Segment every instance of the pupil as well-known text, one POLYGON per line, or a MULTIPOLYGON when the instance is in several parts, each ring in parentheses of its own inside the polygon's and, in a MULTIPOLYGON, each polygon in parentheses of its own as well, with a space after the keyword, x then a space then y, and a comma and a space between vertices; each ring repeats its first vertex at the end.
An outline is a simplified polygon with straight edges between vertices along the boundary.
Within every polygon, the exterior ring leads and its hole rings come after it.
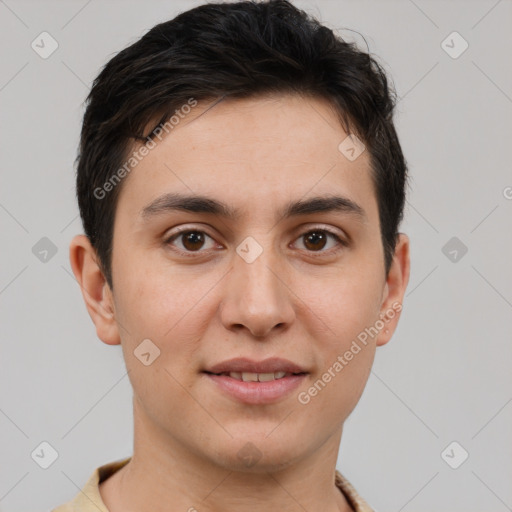
POLYGON ((313 249, 320 249, 324 247, 325 245, 325 234, 316 232, 313 232, 308 235, 307 236, 305 246, 306 244, 307 248, 311 241, 313 245, 313 249), (317 241, 323 241, 323 242, 320 247, 314 245, 319 242, 317 241))
POLYGON ((184 245, 187 249, 192 250, 199 249, 202 245, 204 242, 204 238, 202 234, 203 233, 195 232, 190 232, 183 236, 185 240, 184 245))

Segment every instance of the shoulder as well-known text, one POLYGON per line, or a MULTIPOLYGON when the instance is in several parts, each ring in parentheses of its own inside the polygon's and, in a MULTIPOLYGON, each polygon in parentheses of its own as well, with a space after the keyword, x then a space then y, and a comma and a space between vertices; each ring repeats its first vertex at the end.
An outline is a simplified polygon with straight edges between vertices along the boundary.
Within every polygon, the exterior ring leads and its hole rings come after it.
POLYGON ((95 469, 82 489, 76 495, 73 499, 47 512, 108 512, 99 492, 99 484, 105 480, 128 463, 131 457, 127 458, 102 465, 95 469))
POLYGON ((335 483, 336 485, 344 495, 346 499, 349 503, 355 512, 376 512, 359 494, 351 483, 336 469, 335 476, 335 483))

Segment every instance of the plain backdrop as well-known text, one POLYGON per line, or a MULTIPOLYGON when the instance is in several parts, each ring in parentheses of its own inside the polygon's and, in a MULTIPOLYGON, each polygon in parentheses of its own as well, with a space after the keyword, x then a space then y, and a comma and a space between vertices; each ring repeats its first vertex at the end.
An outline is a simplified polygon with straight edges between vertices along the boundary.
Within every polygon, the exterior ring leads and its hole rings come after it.
MULTIPOLYGON (((338 465, 364 498, 380 512, 402 511, 499 512, 512 509, 512 188, 512 66, 512 2, 508 0, 433 1, 421 0, 372 1, 298 0, 293 3, 316 16, 344 38, 370 50, 389 73, 399 96, 395 122, 412 177, 402 229, 411 238, 411 277, 398 330, 389 345, 378 349, 373 371, 361 401, 345 425, 338 465)), ((0 221, 1 227, 0 301, 0 511, 45 511, 72 498, 97 466, 132 454, 132 394, 119 346, 107 346, 98 340, 68 262, 68 246, 72 236, 82 231, 74 193, 74 166, 84 101, 92 81, 106 61, 155 25, 202 1, 40 1, 0 0, 0 133, 1 155, 0 221), (45 31, 59 44, 55 52, 45 59, 30 45, 45 31), (45 470, 33 459, 46 441, 59 457, 45 470)))

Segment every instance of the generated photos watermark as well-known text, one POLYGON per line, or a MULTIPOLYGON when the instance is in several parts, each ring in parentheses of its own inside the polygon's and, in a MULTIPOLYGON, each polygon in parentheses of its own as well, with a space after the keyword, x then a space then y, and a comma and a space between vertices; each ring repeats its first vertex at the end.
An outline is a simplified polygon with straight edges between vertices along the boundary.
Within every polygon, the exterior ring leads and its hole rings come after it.
POLYGON ((163 125, 157 127, 147 138, 147 142, 138 148, 124 163, 121 167, 117 169, 105 183, 100 187, 95 188, 93 194, 96 199, 101 200, 119 184, 138 164, 157 144, 151 135, 161 141, 164 135, 170 133, 191 111, 199 102, 193 98, 189 98, 187 103, 183 104, 180 108, 175 110, 175 115, 171 116, 163 125))
POLYGON ((300 392, 297 397, 299 403, 306 405, 325 388, 327 384, 341 372, 368 343, 369 337, 373 338, 379 334, 385 326, 396 314, 402 310, 402 305, 399 301, 392 303, 392 307, 387 310, 384 315, 371 326, 366 328, 358 334, 357 338, 353 340, 351 346, 343 354, 338 356, 331 366, 324 372, 320 378, 316 380, 314 384, 305 391, 300 392))

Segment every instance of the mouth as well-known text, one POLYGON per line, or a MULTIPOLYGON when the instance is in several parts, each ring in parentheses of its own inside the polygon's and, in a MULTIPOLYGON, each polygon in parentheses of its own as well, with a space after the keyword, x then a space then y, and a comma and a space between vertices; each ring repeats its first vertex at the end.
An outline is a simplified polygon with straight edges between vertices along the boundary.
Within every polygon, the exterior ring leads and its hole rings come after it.
POLYGON ((208 374, 220 376, 229 377, 236 380, 246 382, 267 382, 281 379, 296 375, 301 375, 306 374, 302 372, 294 373, 282 371, 278 371, 276 372, 261 373, 247 372, 226 372, 218 373, 204 372, 208 374))
POLYGON ((235 358, 218 363, 205 369, 204 372, 215 374, 234 374, 238 378, 237 374, 251 374, 264 375, 277 374, 278 378, 282 378, 287 374, 294 374, 307 373, 306 369, 295 363, 286 359, 276 357, 272 357, 259 361, 252 360, 247 358, 235 358), (280 375, 284 372, 285 375, 280 375))
POLYGON ((237 358, 217 364, 202 372, 214 386, 216 391, 220 391, 223 395, 242 403, 255 405, 275 403, 285 398, 304 381, 309 372, 298 365, 287 360, 276 358, 267 359, 259 362, 241 358, 237 358))

